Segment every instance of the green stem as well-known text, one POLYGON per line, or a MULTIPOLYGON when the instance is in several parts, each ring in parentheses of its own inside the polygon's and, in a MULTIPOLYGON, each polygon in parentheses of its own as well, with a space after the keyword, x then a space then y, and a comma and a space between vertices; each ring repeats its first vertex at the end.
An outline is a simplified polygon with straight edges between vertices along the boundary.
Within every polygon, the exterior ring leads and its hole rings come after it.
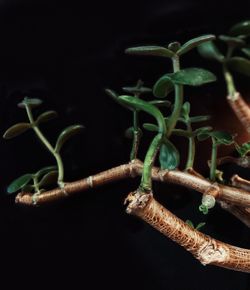
POLYGON ((56 160, 58 169, 58 184, 60 187, 63 186, 64 174, 64 168, 62 160, 60 154, 56 152, 52 145, 51 145, 47 139, 36 124, 34 120, 32 112, 30 106, 26 104, 25 106, 29 121, 32 126, 33 129, 37 136, 49 151, 53 155, 56 160))
POLYGON ((212 138, 212 152, 211 156, 210 173, 210 179, 211 181, 215 181, 216 175, 217 159, 217 146, 218 146, 214 138, 212 138))
MULTIPOLYGON (((168 124, 167 137, 170 137, 174 128, 175 128, 177 122, 181 112, 181 110, 183 103, 183 85, 175 84, 175 99, 174 108, 169 120, 168 124)), ((176 56, 172 58, 173 66, 173 70, 174 72, 178 72, 180 69, 180 63, 179 58, 180 57, 176 56)))
POLYGON ((154 138, 150 145, 145 158, 141 182, 140 186, 140 190, 143 192, 149 192, 152 190, 152 186, 151 171, 154 164, 155 159, 159 149, 162 143, 163 135, 162 133, 158 133, 154 138))
POLYGON ((226 61, 230 59, 232 55, 235 48, 234 46, 228 46, 227 54, 226 55, 226 59, 223 64, 223 72, 225 80, 227 87, 228 95, 232 98, 233 98, 236 92, 236 88, 234 82, 233 76, 232 75, 228 69, 226 63, 226 61))
POLYGON ((232 97, 234 96, 236 92, 236 88, 234 82, 232 74, 231 74, 226 65, 227 64, 223 64, 223 69, 224 77, 226 82, 228 94, 231 98, 232 97))
MULTIPOLYGON (((188 140, 189 140, 188 151, 188 157, 186 165, 186 169, 191 168, 193 168, 194 161, 195 155, 195 141, 194 137, 189 137, 188 140)), ((187 126, 188 132, 191 133, 192 133, 192 129, 190 121, 188 121, 187 126)))
POLYGON ((130 156, 130 160, 132 160, 136 159, 138 151, 139 144, 140 138, 140 134, 138 124, 138 111, 136 110, 134 110, 133 115, 133 130, 134 128, 133 143, 132 148, 130 156))

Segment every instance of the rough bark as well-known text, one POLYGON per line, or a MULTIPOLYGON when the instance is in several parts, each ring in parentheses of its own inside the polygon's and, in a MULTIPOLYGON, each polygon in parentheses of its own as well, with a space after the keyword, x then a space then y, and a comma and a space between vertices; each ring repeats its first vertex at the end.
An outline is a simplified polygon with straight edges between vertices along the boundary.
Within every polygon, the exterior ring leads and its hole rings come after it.
POLYGON ((128 202, 127 211, 130 214, 137 216, 169 238, 193 254, 193 256, 197 259, 204 265, 210 264, 226 268, 237 271, 250 272, 250 250, 237 247, 227 244, 212 238, 192 228, 177 217, 165 208, 154 199, 152 194, 143 194, 140 192, 133 192, 127 197, 126 202, 128 202))

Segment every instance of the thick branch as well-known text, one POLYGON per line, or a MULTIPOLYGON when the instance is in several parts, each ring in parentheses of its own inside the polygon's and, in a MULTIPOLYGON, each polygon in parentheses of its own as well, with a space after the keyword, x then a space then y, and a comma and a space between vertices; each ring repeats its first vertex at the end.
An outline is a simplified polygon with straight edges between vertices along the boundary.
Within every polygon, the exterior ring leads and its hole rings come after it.
POLYGON ((227 98, 229 104, 237 117, 247 131, 249 134, 250 132, 250 109, 248 105, 244 100, 238 91, 232 96, 230 94, 227 98))
MULTIPOLYGON (((143 165, 142 162, 136 159, 131 162, 100 173, 81 180, 70 183, 67 183, 63 189, 59 188, 44 192, 36 196, 35 203, 32 197, 34 195, 30 193, 19 193, 16 198, 16 203, 28 205, 39 205, 48 203, 63 199, 76 193, 80 192, 119 180, 127 178, 141 175, 143 165)), ((167 171, 169 170, 161 170, 155 166, 152 171, 152 178, 157 181, 177 184, 197 191, 203 194, 208 192, 215 187, 217 187, 217 193, 216 198, 223 201, 243 207, 250 207, 250 195, 247 191, 233 187, 226 186, 213 183, 206 179, 198 176, 177 170, 167 171)))
POLYGON ((246 272, 250 272, 250 250, 237 247, 230 245, 214 239, 192 228, 170 212, 156 201, 151 194, 143 194, 139 192, 135 192, 130 194, 127 199, 128 203, 127 212, 139 217, 172 240, 182 246, 204 265, 210 264, 238 271, 246 272))

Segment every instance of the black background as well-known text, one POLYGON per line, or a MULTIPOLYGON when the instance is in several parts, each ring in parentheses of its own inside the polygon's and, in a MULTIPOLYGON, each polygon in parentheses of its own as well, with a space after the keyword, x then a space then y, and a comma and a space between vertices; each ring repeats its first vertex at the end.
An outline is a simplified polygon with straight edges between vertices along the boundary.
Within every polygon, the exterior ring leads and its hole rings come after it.
MULTIPOLYGON (((15 105, 26 95, 43 98, 45 104, 35 112, 41 112, 46 109, 56 109, 61 118, 41 127, 53 142, 61 129, 70 124, 81 123, 85 125, 85 132, 66 145, 63 154, 66 170, 67 180, 74 180, 128 161, 130 142, 123 137, 123 131, 131 124, 131 115, 105 95, 104 88, 111 87, 119 91, 121 86, 134 84, 140 77, 150 86, 162 74, 170 69, 170 64, 160 59, 140 58, 123 55, 124 48, 137 44, 164 44, 172 40, 186 41, 190 38, 207 33, 223 33, 235 22, 249 18, 250 1, 239 0, 232 4, 227 1, 162 1, 69 1, 65 4, 51 0, 36 1, 0 0, 0 114, 1 132, 17 121, 24 121, 25 113, 15 105)), ((1 265, 0 284, 1 289, 11 289, 15 283, 20 288, 33 288, 59 289, 64 286, 70 289, 179 289, 235 289, 250 289, 249 275, 210 266, 204 267, 187 252, 140 221, 124 213, 123 201, 129 191, 136 188, 138 180, 121 182, 84 193, 54 205, 33 209, 14 205, 14 196, 5 196, 7 185, 16 177, 27 172, 33 172, 43 166, 53 164, 53 160, 35 138, 31 131, 11 141, 1 141, 0 176, 1 185, 0 208, 0 261, 1 265)), ((205 232, 224 241, 249 248, 249 234, 246 227, 230 215, 217 208, 206 218, 196 210, 200 200, 199 194, 181 188, 155 184, 156 197, 168 208, 183 219, 189 218, 195 222, 207 221, 205 232)), ((205 89, 189 91, 195 104, 194 110, 210 113, 216 108, 220 96, 224 102, 225 89, 223 85, 215 84, 205 89), (205 94, 203 99, 198 95, 205 94)), ((202 66, 210 68, 220 76, 218 67, 208 64, 193 52, 183 58, 183 66, 202 66)), ((201 149, 197 166, 206 162, 201 149)), ((147 145, 147 140, 142 147, 141 159, 147 145)))

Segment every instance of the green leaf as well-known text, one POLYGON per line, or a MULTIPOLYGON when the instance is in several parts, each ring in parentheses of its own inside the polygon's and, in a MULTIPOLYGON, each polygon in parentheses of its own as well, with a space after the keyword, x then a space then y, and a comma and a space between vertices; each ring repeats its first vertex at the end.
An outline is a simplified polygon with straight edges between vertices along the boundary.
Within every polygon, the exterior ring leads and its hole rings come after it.
POLYGON ((239 146, 236 142, 235 144, 235 147, 240 156, 243 157, 247 155, 250 151, 250 142, 245 142, 247 143, 244 143, 240 145, 239 146))
POLYGON ((205 215, 207 215, 209 210, 208 211, 208 207, 202 204, 199 206, 199 211, 200 211, 205 215))
POLYGON ((240 50, 246 55, 246 56, 250 58, 250 48, 244 48, 240 50))
POLYGON ((250 20, 245 20, 247 21, 243 21, 239 23, 238 23, 231 28, 230 31, 230 35, 234 36, 247 35, 247 36, 250 35, 250 20))
POLYGON ((125 53, 129 54, 138 55, 159 56, 162 57, 168 57, 170 58, 174 56, 175 54, 175 53, 168 49, 164 47, 158 46, 139 46, 137 47, 132 47, 125 50, 125 53))
POLYGON ((149 101, 149 103, 158 107, 171 107, 171 102, 166 100, 152 100, 154 101, 149 101))
POLYGON ((234 141, 232 135, 226 132, 220 131, 212 131, 214 132, 210 132, 210 136, 214 138, 215 139, 217 144, 230 145, 234 143, 234 141))
POLYGON ((210 126, 207 126, 199 128, 194 131, 194 134, 197 135, 202 134, 200 133, 204 132, 212 131, 213 128, 210 126))
POLYGON ((177 168, 179 164, 180 160, 180 156, 178 151, 174 145, 167 139, 165 139, 160 149, 159 162, 160 160, 161 169, 164 169, 173 170, 177 168))
POLYGON ((38 107, 38 106, 42 104, 43 101, 41 99, 35 98, 31 98, 25 97, 23 101, 17 105, 19 106, 17 107, 24 108, 27 106, 31 107, 32 108, 38 107))
POLYGON ((219 145, 223 144, 224 145, 230 145, 234 143, 234 141, 232 135, 226 132, 220 131, 214 131, 210 132, 206 130, 207 131, 203 130, 200 132, 198 132, 197 138, 200 142, 201 141, 205 140, 210 137, 214 139, 217 144, 219 145))
POLYGON ((238 57, 231 57, 226 63, 230 69, 234 70, 234 71, 238 72, 247 76, 250 76, 250 60, 244 59, 246 58, 238 57))
POLYGON ((57 182, 58 175, 58 171, 52 171, 50 172, 43 176, 43 177, 39 183, 40 188, 42 186, 47 186, 53 184, 57 182))
POLYGON ((113 90, 109 89, 105 89, 106 94, 110 96, 112 98, 117 101, 118 97, 118 94, 113 90))
POLYGON ((187 68, 171 74, 168 74, 168 76, 172 81, 173 83, 178 84, 193 86, 199 86, 208 83, 213 82, 216 80, 216 76, 212 73, 204 69, 198 68, 187 68))
POLYGON ((10 194, 15 192, 27 185, 29 183, 33 176, 32 174, 26 174, 24 175, 23 175, 16 179, 8 186, 7 191, 10 194))
POLYGON ((159 130, 158 126, 154 124, 148 123, 144 123, 143 126, 143 128, 149 131, 154 132, 158 132, 159 130))
POLYGON ((41 169, 37 172, 36 171, 35 175, 38 179, 42 177, 44 175, 48 173, 48 172, 55 171, 56 168, 57 170, 57 166, 48 166, 46 167, 45 167, 41 169))
POLYGON ((179 129, 173 129, 172 134, 178 136, 180 136, 188 138, 196 136, 194 134, 194 133, 186 131, 187 130, 179 129))
POLYGON ((205 130, 200 130, 202 131, 197 132, 197 137, 198 141, 203 141, 209 138, 210 138, 210 132, 209 132, 205 130))
POLYGON ((182 107, 181 114, 184 119, 187 120, 189 119, 190 109, 190 104, 189 102, 185 102, 182 107))
POLYGON ((198 224, 195 229, 198 230, 199 230, 207 224, 204 222, 202 222, 198 224))
POLYGON ((13 125, 13 126, 6 130, 6 131, 3 136, 4 139, 10 139, 15 137, 25 132, 29 129, 33 127, 32 126, 30 123, 20 123, 13 125))
POLYGON ((223 62, 224 58, 225 58, 223 54, 221 54, 221 53, 216 46, 212 41, 211 41, 204 43, 198 46, 198 48, 197 48, 200 55, 208 59, 211 59, 216 60, 220 62, 223 62))
POLYGON ((186 53, 192 49, 198 46, 202 43, 214 40, 215 38, 215 36, 213 35, 205 35, 195 38, 192 39, 182 45, 181 48, 177 51, 177 55, 182 55, 186 53))
POLYGON ((137 95, 149 93, 153 92, 152 91, 152 89, 147 87, 144 87, 143 85, 144 83, 140 80, 139 80, 136 85, 137 86, 129 87, 125 87, 121 88, 127 93, 137 95))
POLYGON ((211 119, 211 116, 207 115, 202 115, 204 116, 198 116, 190 117, 190 122, 193 123, 202 122, 207 121, 211 119))
POLYGON ((174 90, 174 85, 172 81, 169 77, 168 75, 163 75, 155 84, 153 88, 153 93, 155 97, 161 98, 165 98, 168 94, 174 90))
POLYGON ((82 131, 84 127, 81 125, 71 125, 63 130, 60 134, 58 138, 56 143, 55 150, 56 153, 60 152, 61 149, 64 144, 68 139, 77 134, 82 132, 82 131))
POLYGON ((57 117, 58 117, 58 115, 56 111, 47 111, 39 115, 35 122, 38 126, 38 124, 46 122, 51 120, 57 117))
POLYGON ((187 224, 192 228, 194 228, 194 225, 192 221, 187 219, 185 222, 187 224))
POLYGON ((142 110, 153 116, 154 116, 158 123, 160 133, 165 133, 166 131, 166 127, 164 118, 162 114, 159 109, 155 106, 147 102, 140 99, 129 96, 119 96, 119 98, 118 98, 120 102, 127 106, 129 106, 134 109, 141 110, 142 110))
POLYGON ((218 38, 222 41, 226 43, 230 46, 239 47, 241 47, 245 45, 245 41, 242 39, 236 37, 232 37, 225 35, 220 35, 218 38))

